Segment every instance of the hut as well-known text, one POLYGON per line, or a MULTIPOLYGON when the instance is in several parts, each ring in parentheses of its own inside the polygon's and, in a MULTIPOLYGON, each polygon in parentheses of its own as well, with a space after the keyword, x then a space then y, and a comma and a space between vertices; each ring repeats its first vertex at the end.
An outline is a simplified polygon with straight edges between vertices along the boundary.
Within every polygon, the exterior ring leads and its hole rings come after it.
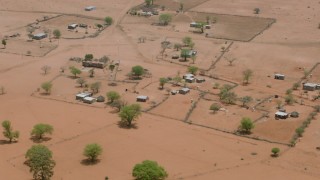
POLYGON ((43 33, 39 33, 34 35, 33 34, 33 39, 38 40, 39 40, 43 39, 47 37, 47 34, 43 33))
POLYGON ((197 83, 201 83, 206 81, 205 80, 204 78, 195 78, 197 83))
POLYGON ((136 99, 137 101, 138 102, 145 102, 150 98, 148 96, 140 95, 139 96, 138 95, 136 99))
POLYGON ((70 24, 67 26, 69 27, 67 28, 72 30, 77 28, 78 26, 78 24, 72 23, 74 24, 70 24))
POLYGON ((179 93, 182 94, 186 94, 190 92, 190 89, 188 88, 183 88, 179 90, 179 93))
POLYGON ((86 8, 85 6, 85 11, 91 11, 96 10, 96 7, 94 6, 87 6, 86 8))
POLYGON ((299 113, 296 111, 294 111, 290 113, 290 117, 297 118, 299 117, 299 113))
POLYGON ((303 90, 312 91, 317 90, 315 89, 320 89, 320 85, 319 85, 315 83, 304 83, 303 86, 303 90))
POLYGON ((82 92, 84 93, 80 93, 76 95, 76 100, 82 100, 86 97, 88 97, 92 96, 92 93, 88 92, 82 92))
POLYGON ((275 74, 274 77, 274 79, 280 80, 284 80, 285 79, 285 75, 281 74, 275 74))
POLYGON ((86 103, 91 104, 95 102, 97 100, 95 98, 87 96, 88 97, 83 98, 83 102, 86 103))
POLYGON ((288 117, 288 113, 279 111, 275 113, 275 119, 287 119, 288 117))
POLYGON ((195 78, 191 77, 187 77, 186 79, 185 77, 185 81, 189 83, 191 83, 195 82, 195 78))
POLYGON ((194 78, 194 75, 190 73, 183 75, 183 79, 192 78, 194 78))
POLYGON ((97 102, 104 102, 105 101, 105 97, 103 96, 98 96, 96 99, 97 102))

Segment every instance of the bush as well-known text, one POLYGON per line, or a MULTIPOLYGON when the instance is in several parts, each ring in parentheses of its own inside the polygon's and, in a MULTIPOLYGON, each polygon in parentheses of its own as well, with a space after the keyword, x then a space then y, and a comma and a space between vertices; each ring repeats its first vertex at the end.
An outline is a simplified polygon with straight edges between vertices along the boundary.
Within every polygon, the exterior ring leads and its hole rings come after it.
POLYGON ((161 14, 159 17, 159 23, 165 26, 166 25, 167 25, 171 22, 172 18, 172 15, 170 14, 161 14))
POLYGON ((95 143, 93 144, 88 144, 85 148, 83 154, 85 156, 92 162, 95 162, 96 161, 98 156, 101 155, 102 151, 102 147, 99 145, 95 143))
POLYGON ((4 129, 3 134, 7 139, 8 137, 10 144, 13 140, 17 140, 15 139, 19 138, 19 131, 13 131, 12 129, 11 122, 7 120, 6 120, 2 122, 2 126, 4 129))
POLYGON ((136 164, 133 169, 132 175, 138 180, 161 180, 165 179, 168 175, 166 171, 165 171, 163 167, 159 166, 157 162, 148 160, 146 160, 141 163, 142 164, 136 164))
POLYGON ((42 139, 44 134, 52 134, 53 130, 54 130, 52 126, 48 124, 36 124, 33 128, 32 133, 31 131, 31 135, 35 135, 37 137, 35 138, 42 139))
POLYGON ((241 132, 245 133, 246 134, 250 134, 252 129, 254 128, 254 124, 250 118, 246 117, 244 117, 243 119, 242 117, 241 123, 239 128, 241 132))
POLYGON ((41 84, 41 87, 44 91, 45 89, 46 94, 50 94, 53 84, 50 82, 45 82, 41 84))
POLYGON ((106 95, 110 103, 112 103, 116 100, 120 99, 120 94, 118 92, 114 91, 109 91, 109 93, 108 91, 106 95))
POLYGON ((132 67, 132 71, 131 71, 133 75, 138 77, 142 76, 145 72, 144 68, 141 66, 137 65, 137 66, 132 67))
POLYGON ((86 54, 84 59, 87 61, 91 61, 93 58, 94 57, 93 54, 86 54))
POLYGON ((107 16, 108 17, 104 17, 106 18, 104 19, 106 24, 109 25, 111 25, 113 23, 113 19, 111 17, 107 16))
POLYGON ((212 112, 215 113, 219 110, 220 110, 221 106, 219 104, 215 103, 214 103, 210 106, 210 110, 214 111, 212 112))
POLYGON ((199 68, 195 66, 192 66, 188 67, 188 72, 195 75, 197 73, 198 69, 199 68))
POLYGON ((299 137, 303 137, 302 136, 304 132, 304 128, 300 127, 298 128, 297 128, 295 132, 296 132, 296 133, 299 137))
POLYGON ((272 148, 271 152, 274 153, 272 155, 273 157, 277 157, 280 151, 280 149, 278 148, 272 148))

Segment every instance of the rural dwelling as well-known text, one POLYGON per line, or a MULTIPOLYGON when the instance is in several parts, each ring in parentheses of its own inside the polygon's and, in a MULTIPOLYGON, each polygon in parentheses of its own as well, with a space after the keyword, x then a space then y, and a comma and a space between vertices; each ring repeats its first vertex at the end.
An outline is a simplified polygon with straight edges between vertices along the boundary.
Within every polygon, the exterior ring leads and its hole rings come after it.
POLYGON ((197 78, 199 77, 195 78, 197 83, 201 83, 206 81, 205 80, 204 78, 197 78))
POLYGON ((205 25, 205 29, 211 29, 211 25, 205 25))
POLYGON ((47 37, 47 34, 43 33, 40 33, 33 35, 33 39, 39 40, 43 39, 47 37))
POLYGON ((190 25, 190 27, 195 27, 199 24, 195 22, 191 22, 190 25))
POLYGON ((104 102, 105 101, 105 97, 103 96, 98 96, 96 100, 98 102, 104 102))
POLYGON ((294 111, 290 113, 290 117, 297 118, 299 117, 299 113, 296 111, 294 111))
POLYGON ((190 89, 188 88, 183 88, 179 90, 179 93, 182 94, 186 94, 190 92, 190 89))
POLYGON ((185 80, 187 83, 191 83, 195 82, 195 78, 191 77, 186 77, 185 80))
POLYGON ((312 91, 319 89, 320 89, 320 84, 312 83, 303 83, 303 90, 312 91))
POLYGON ((194 75, 189 73, 190 74, 187 74, 183 75, 183 79, 192 78, 194 78, 194 75))
POLYGON ((95 102, 97 100, 95 98, 87 96, 88 97, 83 98, 83 102, 86 103, 91 104, 95 102))
POLYGON ((150 98, 147 96, 140 95, 138 96, 137 96, 136 100, 139 102, 145 102, 150 98))
POLYGON ((179 92, 176 90, 172 90, 171 93, 173 95, 175 95, 179 92))
POLYGON ((284 119, 288 118, 288 113, 279 111, 275 113, 275 119, 284 119))
POLYGON ((86 97, 88 97, 92 96, 92 93, 90 92, 82 92, 84 93, 80 93, 76 95, 76 100, 82 100, 86 97))
POLYGON ((72 30, 77 28, 78 26, 78 24, 72 23, 74 24, 70 24, 67 26, 69 27, 67 28, 72 30))
POLYGON ((285 75, 281 74, 275 74, 274 77, 274 79, 280 80, 284 80, 285 79, 285 75))
POLYGON ((86 8, 85 6, 85 11, 91 11, 96 10, 96 7, 94 6, 87 6, 86 8))

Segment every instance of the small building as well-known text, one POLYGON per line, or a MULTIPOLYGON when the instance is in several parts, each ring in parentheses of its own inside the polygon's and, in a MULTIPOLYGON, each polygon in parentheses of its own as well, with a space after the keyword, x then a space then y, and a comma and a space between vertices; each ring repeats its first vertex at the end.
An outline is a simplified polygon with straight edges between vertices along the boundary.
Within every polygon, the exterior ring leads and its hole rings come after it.
POLYGON ((195 27, 199 24, 196 22, 191 22, 190 25, 190 27, 195 27))
POLYGON ((194 75, 190 73, 183 75, 183 79, 192 78, 194 78, 194 75))
POLYGON ((194 83, 195 82, 195 78, 191 77, 187 77, 186 76, 185 81, 189 83, 194 83))
POLYGON ((199 83, 205 82, 205 79, 203 78, 197 78, 199 77, 195 78, 196 82, 199 83))
POLYGON ((275 74, 274 77, 274 79, 280 80, 284 80, 285 79, 285 75, 281 74, 275 74))
POLYGON ((315 89, 320 89, 320 85, 319 85, 315 83, 304 83, 303 86, 303 90, 312 91, 317 90, 315 89))
POLYGON ((180 57, 184 57, 191 58, 191 57, 196 55, 197 53, 197 51, 193 50, 186 50, 188 51, 184 52, 181 51, 180 57))
POLYGON ((182 94, 186 94, 190 92, 190 89, 188 88, 183 88, 179 90, 179 93, 182 94))
POLYGON ((33 39, 39 40, 43 39, 47 37, 47 34, 43 33, 40 33, 33 35, 33 39))
POLYGON ((281 112, 279 111, 275 113, 275 119, 284 119, 288 118, 288 113, 284 112, 281 112))
POLYGON ((138 95, 136 99, 137 101, 138 102, 145 102, 150 98, 148 96, 140 95, 139 96, 138 95))
POLYGON ((88 97, 92 96, 92 93, 88 92, 82 92, 84 93, 80 93, 76 95, 76 100, 82 100, 86 97, 88 97))
POLYGON ((86 103, 91 104, 95 102, 97 100, 95 98, 87 96, 88 97, 83 98, 83 102, 86 103))
POLYGON ((294 111, 290 113, 290 117, 297 118, 299 117, 299 113, 296 111, 294 111))
POLYGON ((96 10, 96 7, 94 6, 87 6, 86 8, 85 6, 85 11, 91 11, 96 10))
POLYGON ((72 23, 74 24, 70 24, 67 26, 69 27, 67 28, 72 30, 77 28, 78 26, 78 24, 72 23))
POLYGON ((171 95, 175 95, 179 92, 176 90, 172 90, 171 93, 171 95))
POLYGON ((105 97, 103 96, 98 96, 96 99, 97 102, 104 102, 105 101, 105 97))

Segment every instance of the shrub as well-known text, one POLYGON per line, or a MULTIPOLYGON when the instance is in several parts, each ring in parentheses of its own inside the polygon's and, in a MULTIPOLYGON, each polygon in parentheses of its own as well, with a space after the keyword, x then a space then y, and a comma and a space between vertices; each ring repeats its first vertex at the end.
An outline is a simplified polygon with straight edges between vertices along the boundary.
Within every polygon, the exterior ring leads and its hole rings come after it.
POLYGON ((272 155, 273 157, 277 157, 280 151, 280 149, 276 147, 274 149, 273 147, 271 151, 273 154, 272 155))
POLYGON ((250 118, 246 117, 244 117, 243 119, 242 117, 241 123, 239 129, 240 131, 246 134, 250 134, 252 129, 254 128, 254 124, 250 118))
POLYGON ((41 124, 36 124, 33 128, 32 133, 31 131, 31 135, 35 135, 38 139, 42 139, 44 134, 52 134, 53 130, 54 130, 52 126, 48 124, 43 124, 39 123, 41 124))
POLYGON ((215 113, 219 110, 220 110, 221 106, 219 104, 215 103, 214 103, 210 106, 210 110, 214 111, 212 112, 215 113))
POLYGON ((95 162, 96 161, 98 156, 101 155, 102 151, 102 147, 99 145, 95 143, 94 144, 90 144, 86 145, 86 146, 84 150, 83 155, 87 157, 91 162, 95 162))
POLYGON ((295 132, 296 132, 296 133, 299 137, 303 137, 302 136, 304 132, 304 128, 300 127, 298 128, 297 128, 295 132))
POLYGON ((136 164, 133 169, 132 175, 138 180, 161 180, 165 179, 168 175, 164 168, 158 165, 158 163, 154 161, 146 160, 140 164, 136 164))

